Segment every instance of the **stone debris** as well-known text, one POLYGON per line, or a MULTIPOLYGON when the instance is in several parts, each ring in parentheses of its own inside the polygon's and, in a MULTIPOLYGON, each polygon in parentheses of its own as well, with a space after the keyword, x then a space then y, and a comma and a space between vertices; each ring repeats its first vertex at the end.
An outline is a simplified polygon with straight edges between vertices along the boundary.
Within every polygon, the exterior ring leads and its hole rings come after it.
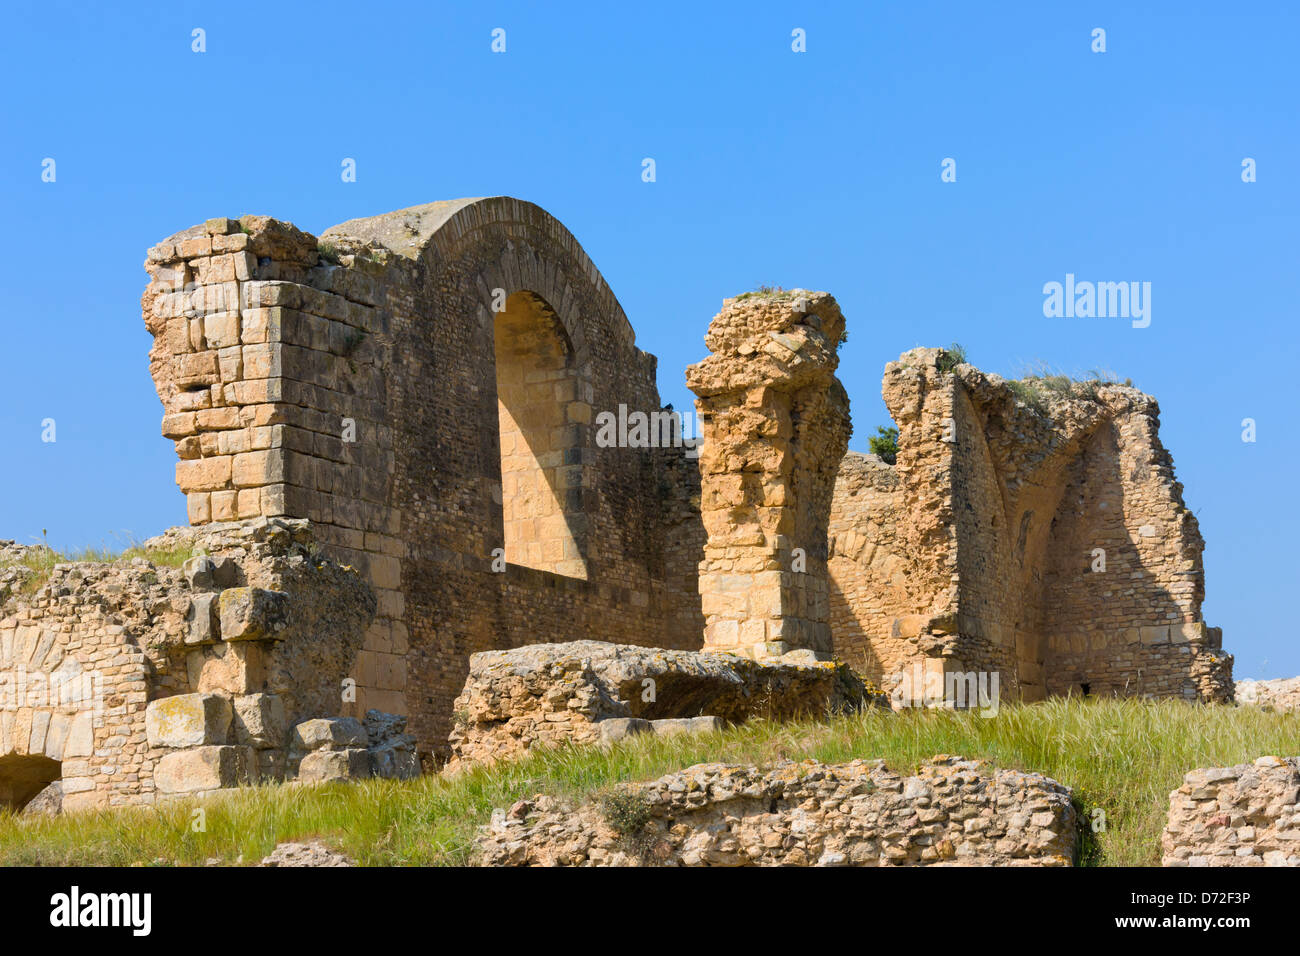
POLYGON ((344 854, 317 841, 303 843, 299 842, 286 842, 277 845, 273 851, 257 865, 264 867, 355 867, 354 862, 344 854))
MULTIPOLYGON (((45 581, 33 577, 41 562, 26 560, 34 549, 0 543, 0 585, 8 589, 0 613, 0 732, 0 803, 21 809, 57 779, 59 806, 67 811, 156 802, 158 798, 201 797, 243 786, 294 779, 299 767, 294 758, 315 748, 292 746, 288 731, 340 707, 339 688, 348 675, 375 610, 375 595, 356 571, 333 562, 317 550, 309 522, 282 517, 172 530, 141 545, 144 553, 195 553, 179 567, 145 560, 55 563, 45 581)), ((404 718, 383 714, 369 719, 383 732, 371 742, 361 721, 350 717, 362 756, 349 765, 355 776, 408 776, 419 770, 412 737, 404 734, 404 718)), ((40 803, 51 805, 53 790, 40 803)))
POLYGON ((543 794, 495 812, 479 836, 480 863, 492 866, 736 866, 759 865, 808 866, 1072 866, 1077 842, 1076 819, 1069 789, 1041 774, 995 769, 984 763, 939 754, 923 765, 916 776, 900 776, 877 761, 858 760, 841 764, 784 762, 771 769, 703 763, 648 783, 622 785, 600 799, 574 808, 543 794))
POLYGON ((1224 768, 1195 769, 1186 774, 1182 785, 1171 793, 1167 825, 1162 836, 1163 866, 1245 866, 1300 867, 1300 757, 1263 756, 1251 763, 1224 768))
POLYGON ((579 640, 565 644, 531 645, 506 651, 490 651, 472 655, 465 687, 455 704, 459 723, 450 737, 454 769, 467 762, 487 762, 524 753, 533 747, 615 740, 646 729, 659 733, 711 729, 757 716, 777 720, 850 711, 866 706, 884 706, 884 699, 866 686, 844 665, 801 658, 759 661, 728 654, 666 650, 579 640))
POLYGON ((1300 676, 1291 678, 1264 680, 1242 679, 1236 681, 1235 699, 1238 704, 1255 707, 1280 713, 1291 713, 1300 711, 1300 676))

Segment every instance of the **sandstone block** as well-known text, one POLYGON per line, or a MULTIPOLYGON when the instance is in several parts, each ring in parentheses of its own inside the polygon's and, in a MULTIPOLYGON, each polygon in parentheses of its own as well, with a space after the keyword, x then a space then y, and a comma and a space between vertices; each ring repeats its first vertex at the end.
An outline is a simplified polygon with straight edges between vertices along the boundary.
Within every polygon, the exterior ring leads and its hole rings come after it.
POLYGON ((302 751, 331 750, 339 750, 368 747, 370 742, 364 726, 355 718, 347 717, 335 717, 331 718, 317 718, 301 722, 293 728, 291 743, 294 749, 302 751))
POLYGON ((348 748, 336 750, 317 750, 304 756, 299 767, 298 780, 305 783, 323 783, 339 781, 365 779, 369 777, 371 772, 371 759, 367 750, 358 748, 348 748))
POLYGON ((153 701, 146 708, 146 733, 149 744, 154 747, 185 748, 225 744, 232 719, 232 708, 227 697, 215 694, 192 693, 172 696, 153 701))
POLYGON ((220 639, 217 610, 217 595, 213 593, 198 593, 191 600, 191 606, 186 618, 187 627, 184 640, 186 644, 203 644, 214 643, 220 639))
POLYGON ((228 641, 264 640, 276 637, 288 625, 289 613, 289 599, 286 593, 260 588, 240 587, 227 589, 221 592, 219 603, 220 631, 222 639, 228 641))
POLYGON ((257 693, 234 698, 233 724, 236 743, 262 749, 283 747, 286 738, 287 726, 283 701, 278 695, 270 693, 257 693))
POLYGON ((613 743, 639 734, 653 732, 653 726, 651 721, 640 718, 629 718, 611 717, 600 721, 598 725, 600 732, 600 739, 602 743, 613 743))
POLYGON ((690 718, 670 718, 650 721, 651 727, 656 736, 671 736, 688 733, 698 733, 719 731, 723 729, 725 725, 721 718, 713 716, 701 716, 690 718))
POLYGON ((155 768, 154 779, 158 791, 163 794, 193 793, 249 785, 256 782, 256 757, 251 747, 228 746, 201 746, 169 753, 160 760, 155 768))

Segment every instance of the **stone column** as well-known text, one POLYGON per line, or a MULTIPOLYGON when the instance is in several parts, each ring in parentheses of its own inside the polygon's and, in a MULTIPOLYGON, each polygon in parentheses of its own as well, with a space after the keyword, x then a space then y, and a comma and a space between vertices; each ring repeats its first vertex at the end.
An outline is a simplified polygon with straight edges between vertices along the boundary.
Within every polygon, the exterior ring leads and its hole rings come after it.
POLYGON ((701 512, 708 537, 700 577, 706 649, 764 658, 804 649, 829 659, 831 649, 827 556, 827 531, 833 486, 851 429, 847 395, 834 373, 845 322, 835 299, 825 292, 793 291, 749 293, 726 301, 705 338, 712 355, 687 370, 687 385, 696 393, 702 443, 699 460, 702 480, 701 512))

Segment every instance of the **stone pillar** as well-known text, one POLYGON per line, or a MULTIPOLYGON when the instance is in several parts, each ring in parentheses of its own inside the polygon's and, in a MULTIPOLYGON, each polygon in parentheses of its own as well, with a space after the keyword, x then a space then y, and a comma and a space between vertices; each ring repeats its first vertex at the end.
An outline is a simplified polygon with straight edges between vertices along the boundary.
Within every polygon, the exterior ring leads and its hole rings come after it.
POLYGON ((793 291, 748 293, 725 302, 705 338, 712 355, 687 370, 687 384, 696 394, 702 441, 699 460, 702 480, 701 512, 708 537, 700 577, 706 649, 763 658, 803 649, 829 659, 831 651, 827 562, 827 531, 833 486, 851 429, 847 395, 834 373, 845 322, 835 299, 825 292, 793 291))

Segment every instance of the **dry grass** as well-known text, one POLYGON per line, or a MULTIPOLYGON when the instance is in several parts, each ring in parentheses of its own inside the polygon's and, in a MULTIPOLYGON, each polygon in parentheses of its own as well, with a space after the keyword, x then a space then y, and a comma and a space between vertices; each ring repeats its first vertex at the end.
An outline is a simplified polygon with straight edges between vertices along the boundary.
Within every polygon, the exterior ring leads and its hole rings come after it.
POLYGON ((1055 700, 1040 704, 1003 707, 994 718, 971 712, 882 712, 780 725, 759 721, 717 733, 669 738, 637 737, 611 749, 563 747, 489 770, 480 768, 450 779, 433 776, 406 782, 378 781, 313 788, 271 787, 251 789, 205 805, 205 831, 195 833, 191 805, 71 815, 52 820, 0 816, 0 865, 200 865, 213 857, 225 863, 256 863, 280 841, 320 837, 367 865, 461 865, 471 862, 474 835, 493 810, 540 791, 577 799, 600 799, 614 782, 650 779, 700 762, 767 763, 783 758, 835 761, 881 757, 896 771, 910 771, 934 753, 949 753, 987 759, 1003 767, 1040 771, 1072 787, 1087 820, 1095 807, 1105 811, 1106 824, 1083 863, 1091 865, 1156 865, 1169 794, 1190 768, 1239 764, 1265 754, 1292 755, 1300 752, 1300 715, 1280 715, 1247 708, 1201 707, 1175 701, 1055 700))

